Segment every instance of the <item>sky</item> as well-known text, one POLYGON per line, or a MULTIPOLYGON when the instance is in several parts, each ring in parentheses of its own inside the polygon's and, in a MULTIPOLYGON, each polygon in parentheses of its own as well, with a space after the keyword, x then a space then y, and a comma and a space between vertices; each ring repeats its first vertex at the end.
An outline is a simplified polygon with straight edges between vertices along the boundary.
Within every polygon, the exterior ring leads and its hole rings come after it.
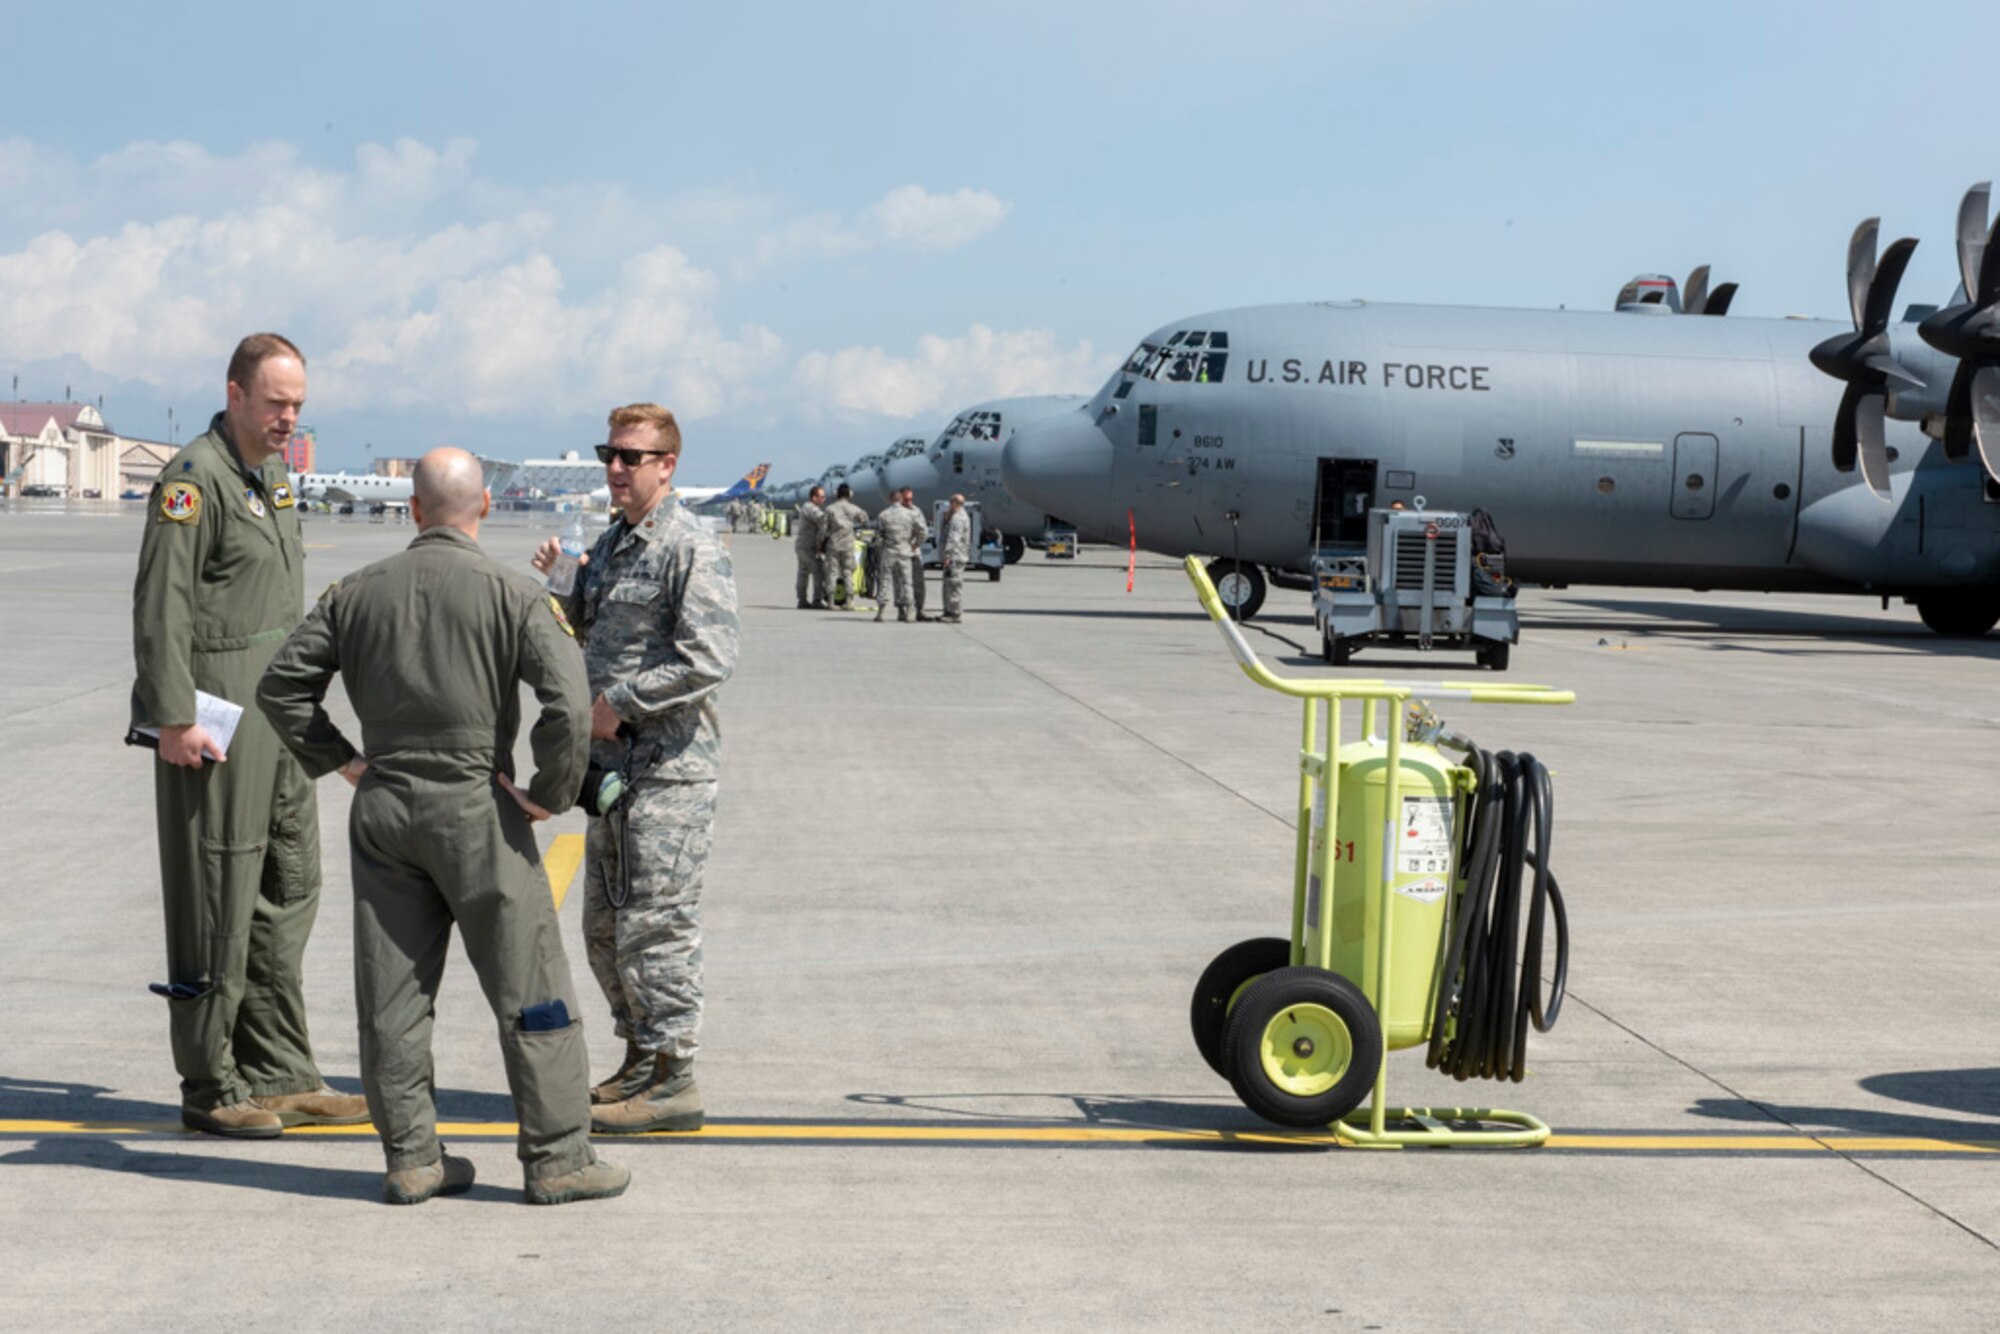
POLYGON ((0 118, 0 393, 96 401, 124 435, 187 440, 221 404, 224 364, 241 334, 275 328, 306 351, 321 467, 354 467, 448 443, 515 460, 589 448, 614 404, 658 400, 682 418, 690 483, 727 483, 763 460, 785 481, 941 428, 958 411, 993 396, 1093 391, 1149 330, 1208 310, 1320 299, 1602 309, 1634 273, 1712 270, 1742 285, 1733 314, 1845 317, 1844 252, 1856 222, 1880 214, 1884 237, 1920 237, 1903 300, 1944 300, 1957 279, 1950 240, 1959 196, 2000 167, 1986 106, 2000 6, 1983 4, 1433 2, 788 5, 363 3, 336 6, 79 4, 16 7, 5 24, 9 89, 0 118))

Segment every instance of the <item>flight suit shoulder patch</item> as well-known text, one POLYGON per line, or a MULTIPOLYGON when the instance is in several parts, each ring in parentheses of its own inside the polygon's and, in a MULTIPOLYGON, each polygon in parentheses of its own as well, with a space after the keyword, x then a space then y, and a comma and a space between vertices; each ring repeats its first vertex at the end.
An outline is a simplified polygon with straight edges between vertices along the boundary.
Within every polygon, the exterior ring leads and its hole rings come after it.
POLYGON ((182 480, 174 480, 163 487, 159 493, 158 520, 162 522, 191 523, 198 519, 202 499, 200 491, 195 484, 182 480))
POLYGON ((547 604, 551 610, 556 621, 565 634, 574 639, 575 631, 560 601, 555 595, 551 594, 546 599, 547 604))

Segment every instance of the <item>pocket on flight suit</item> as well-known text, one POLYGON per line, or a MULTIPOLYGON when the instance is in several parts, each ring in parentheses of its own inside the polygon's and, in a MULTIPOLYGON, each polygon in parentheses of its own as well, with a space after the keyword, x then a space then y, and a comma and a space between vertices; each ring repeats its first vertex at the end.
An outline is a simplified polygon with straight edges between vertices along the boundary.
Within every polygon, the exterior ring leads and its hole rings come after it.
POLYGON ((587 1112, 589 1079, 580 1019, 555 1029, 525 1030, 517 1014, 507 1022, 507 1043, 512 1049, 513 1091, 524 1130, 546 1135, 575 1117, 580 1108, 587 1112))
POLYGON ((321 872, 318 823, 316 818, 309 819, 298 805, 280 806, 274 813, 267 850, 265 873, 267 895, 278 904, 292 904, 307 898, 320 888, 321 872))
POLYGON ((232 982, 239 992, 247 970, 248 946, 262 848, 257 845, 231 845, 202 841, 201 854, 205 897, 203 955, 200 967, 205 991, 224 989, 232 982))

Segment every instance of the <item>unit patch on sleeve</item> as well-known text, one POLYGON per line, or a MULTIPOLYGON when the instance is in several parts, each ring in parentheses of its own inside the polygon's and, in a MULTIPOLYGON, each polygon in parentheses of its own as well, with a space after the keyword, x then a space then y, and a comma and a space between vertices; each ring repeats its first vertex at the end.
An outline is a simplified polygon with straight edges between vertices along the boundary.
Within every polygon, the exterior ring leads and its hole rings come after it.
POLYGON ((197 487, 189 482, 177 480, 169 483, 161 489, 158 510, 159 520, 180 523, 193 523, 198 517, 201 505, 201 495, 197 487))
POLYGON ((575 631, 559 599, 554 595, 549 595, 547 601, 558 624, 569 637, 575 638, 575 631))

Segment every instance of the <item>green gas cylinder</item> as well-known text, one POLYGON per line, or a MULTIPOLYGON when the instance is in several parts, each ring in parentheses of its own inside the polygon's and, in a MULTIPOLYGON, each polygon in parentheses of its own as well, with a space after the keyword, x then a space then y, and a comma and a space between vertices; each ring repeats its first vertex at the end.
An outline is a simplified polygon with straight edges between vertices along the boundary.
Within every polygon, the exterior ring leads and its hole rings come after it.
POLYGON ((1386 742, 1370 739, 1344 745, 1338 752, 1337 824, 1332 903, 1332 966, 1374 1000, 1388 1050, 1410 1047, 1428 1040, 1442 933, 1448 911, 1458 845, 1455 795, 1470 776, 1432 746, 1412 742, 1402 745, 1397 812, 1387 811, 1389 769, 1386 742), (1382 988, 1380 941, 1384 898, 1390 914, 1389 986, 1382 988), (1386 873, 1387 895, 1376 888, 1386 873), (1384 839, 1394 844, 1385 857, 1384 839))

